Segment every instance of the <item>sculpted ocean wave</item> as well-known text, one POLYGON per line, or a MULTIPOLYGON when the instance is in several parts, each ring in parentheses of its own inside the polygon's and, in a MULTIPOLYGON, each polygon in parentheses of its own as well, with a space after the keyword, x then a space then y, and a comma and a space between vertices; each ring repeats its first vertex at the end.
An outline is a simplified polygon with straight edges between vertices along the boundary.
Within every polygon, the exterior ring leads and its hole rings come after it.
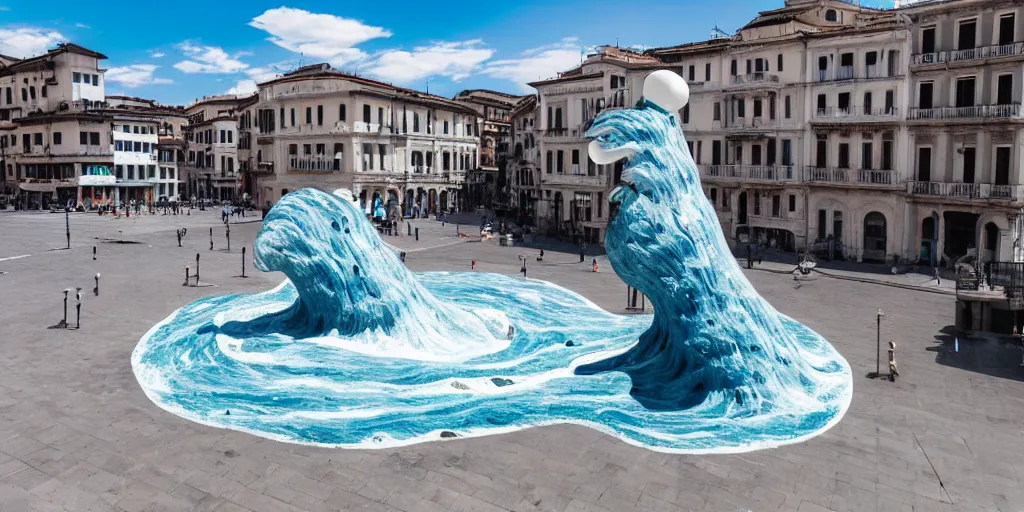
POLYGON ((385 245, 358 208, 340 197, 309 189, 286 195, 269 214, 255 245, 257 267, 284 272, 289 280, 267 293, 203 298, 178 310, 144 336, 131 357, 135 373, 146 394, 161 407, 194 421, 292 442, 351 447, 386 447, 451 437, 477 436, 555 423, 580 423, 654 450, 677 452, 738 452, 793 442, 818 434, 842 418, 852 395, 848 363, 819 335, 779 313, 755 293, 731 257, 712 208, 702 194, 697 173, 674 119, 649 101, 643 108, 608 111, 598 117, 588 135, 596 140, 593 154, 629 154, 622 186, 611 194, 617 206, 605 243, 615 272, 651 299, 656 315, 625 316, 608 313, 575 293, 545 282, 484 273, 411 273, 385 245))

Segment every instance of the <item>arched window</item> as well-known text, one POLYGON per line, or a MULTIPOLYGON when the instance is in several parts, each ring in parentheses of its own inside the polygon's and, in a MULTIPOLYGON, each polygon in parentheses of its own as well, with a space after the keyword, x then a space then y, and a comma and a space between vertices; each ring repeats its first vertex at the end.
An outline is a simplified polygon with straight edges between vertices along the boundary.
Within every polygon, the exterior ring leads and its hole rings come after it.
POLYGON ((825 20, 831 22, 838 22, 838 15, 836 10, 832 9, 827 9, 825 15, 825 20))

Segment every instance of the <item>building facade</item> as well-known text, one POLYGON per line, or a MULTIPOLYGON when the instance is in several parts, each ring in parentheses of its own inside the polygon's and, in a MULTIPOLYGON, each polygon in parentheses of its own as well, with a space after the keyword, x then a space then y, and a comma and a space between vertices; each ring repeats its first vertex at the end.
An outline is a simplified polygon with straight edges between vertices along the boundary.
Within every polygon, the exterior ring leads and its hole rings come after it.
MULTIPOLYGON (((877 10, 833 0, 787 0, 781 8, 760 13, 733 36, 649 50, 642 55, 606 47, 557 78, 532 84, 538 91, 538 156, 518 158, 518 169, 536 168, 534 220, 545 232, 599 242, 606 219, 608 192, 617 184, 616 169, 591 169, 582 133, 599 108, 589 108, 589 96, 607 98, 601 108, 633 105, 644 77, 654 69, 671 69, 685 78, 690 86, 690 102, 678 115, 709 200, 714 204, 727 238, 735 245, 755 241, 789 251, 808 250, 827 257, 879 262, 906 261, 949 266, 976 258, 986 261, 1021 260, 1019 219, 1024 202, 1024 117, 1021 112, 1024 52, 1024 8, 1016 1, 952 0, 917 2, 899 9, 877 10)), ((513 137, 527 155, 529 107, 513 111, 513 137)))
POLYGON ((510 170, 508 158, 510 153, 511 134, 510 113, 521 97, 495 91, 475 89, 462 91, 453 98, 475 109, 480 117, 480 152, 479 165, 467 173, 466 194, 469 207, 483 207, 499 213, 507 212, 510 207, 510 170))
POLYGON ((242 139, 250 141, 248 172, 254 176, 256 196, 262 202, 275 202, 286 193, 305 187, 314 187, 329 191, 344 188, 351 190, 368 214, 395 216, 424 215, 459 207, 462 201, 460 192, 468 170, 477 168, 480 151, 479 116, 475 110, 463 103, 343 73, 324 63, 301 68, 259 85, 258 100, 242 117, 242 127, 251 134, 242 139))
POLYGON ((181 166, 185 197, 189 200, 235 201, 243 198, 241 173, 238 168, 238 125, 240 109, 251 102, 251 97, 227 95, 203 98, 185 109, 187 123, 184 127, 185 151, 185 163, 181 166))

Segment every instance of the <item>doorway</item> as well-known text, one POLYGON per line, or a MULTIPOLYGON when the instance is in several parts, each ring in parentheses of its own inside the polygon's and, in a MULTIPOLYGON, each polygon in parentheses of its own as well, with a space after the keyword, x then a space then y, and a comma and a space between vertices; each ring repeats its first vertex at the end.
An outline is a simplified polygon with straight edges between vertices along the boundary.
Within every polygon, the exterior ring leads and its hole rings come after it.
POLYGON ((875 211, 867 214, 864 219, 863 261, 885 262, 886 258, 887 236, 887 226, 885 216, 879 212, 875 211))

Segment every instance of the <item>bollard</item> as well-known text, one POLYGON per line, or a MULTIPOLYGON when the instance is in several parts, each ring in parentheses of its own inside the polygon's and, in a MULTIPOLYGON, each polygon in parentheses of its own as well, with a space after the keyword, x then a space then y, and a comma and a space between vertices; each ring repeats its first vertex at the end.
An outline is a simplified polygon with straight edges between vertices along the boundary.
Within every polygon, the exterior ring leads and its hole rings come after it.
POLYGON ((69 215, 69 211, 66 206, 65 212, 66 216, 66 229, 67 245, 67 249, 70 249, 70 230, 69 215))
POLYGON ((176 231, 178 247, 182 247, 181 242, 182 235, 182 231, 183 230, 180 229, 176 230, 176 231))
POLYGON ((96 260, 97 252, 97 248, 95 245, 93 248, 93 258, 94 262, 96 260))
POLYGON ((80 323, 81 301, 81 288, 76 288, 76 329, 80 329, 80 323))
POLYGON ((187 286, 189 285, 190 275, 189 267, 186 263, 185 268, 185 280, 183 284, 183 286, 187 286))
POLYGON ((71 289, 64 289, 64 315, 62 320, 59 325, 60 327, 67 328, 67 312, 68 294, 71 289))
POLYGON ((407 222, 408 234, 410 237, 413 233, 412 232, 412 229, 411 222, 407 222))
POLYGON ((212 251, 214 247, 213 242, 213 229, 211 226, 210 231, 210 250, 212 251))
POLYGON ((419 230, 418 226, 415 230, 415 240, 418 241, 419 241, 419 230))
POLYGON ((198 252, 196 255, 196 269, 195 274, 196 286, 199 286, 199 265, 200 255, 198 252))
POLYGON ((246 253, 246 247, 243 246, 242 251, 242 272, 241 277, 245 278, 246 277, 245 273, 246 253))
POLYGON ((229 253, 230 251, 230 225, 226 223, 225 225, 226 229, 227 250, 229 253))
POLYGON ((98 296, 99 294, 99 285, 100 273, 96 273, 94 277, 95 281, 95 286, 93 292, 94 292, 94 296, 98 296))

